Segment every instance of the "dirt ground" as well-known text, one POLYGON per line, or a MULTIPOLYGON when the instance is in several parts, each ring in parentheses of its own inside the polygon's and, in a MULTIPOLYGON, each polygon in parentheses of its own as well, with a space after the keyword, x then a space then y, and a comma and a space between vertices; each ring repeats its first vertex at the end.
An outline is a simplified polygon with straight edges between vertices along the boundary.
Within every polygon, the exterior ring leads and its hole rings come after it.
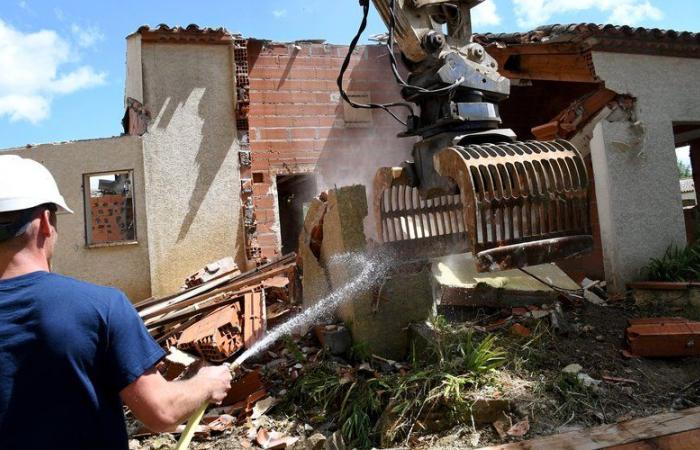
MULTIPOLYGON (((438 433, 416 427, 405 441, 393 443, 393 447, 430 448, 475 448, 527 439, 599 425, 612 423, 700 405, 700 358, 655 359, 623 357, 625 327, 629 318, 650 316, 649 311, 640 311, 630 299, 603 306, 586 303, 565 308, 565 315, 571 327, 568 335, 558 335, 552 331, 547 318, 518 320, 533 333, 527 337, 517 336, 510 332, 510 326, 491 332, 497 336, 496 343, 505 351, 506 361, 495 376, 494 388, 499 396, 511 400, 511 407, 506 411, 505 420, 508 426, 526 420, 530 428, 523 437, 499 436, 493 425, 476 425, 467 421, 438 433), (572 375, 565 374, 561 370, 572 364, 581 365, 580 373, 588 375, 594 384, 587 385, 572 375)), ((293 408, 279 406, 274 408, 254 424, 261 427, 301 438, 292 448, 299 449, 323 449, 309 437, 320 433, 327 437, 338 430, 338 425, 307 414, 296 414, 293 408)), ((252 424, 249 418, 247 423, 240 424, 231 431, 192 444, 191 448, 231 450, 257 447, 246 435, 252 424)), ((172 436, 163 435, 130 442, 133 450, 158 450, 172 448, 175 441, 172 436)), ((294 385, 294 381, 280 379, 279 372, 267 373, 271 394, 283 400, 294 385)), ((683 315, 676 311, 656 311, 653 315, 683 315)), ((494 310, 480 313, 493 314, 494 310)))

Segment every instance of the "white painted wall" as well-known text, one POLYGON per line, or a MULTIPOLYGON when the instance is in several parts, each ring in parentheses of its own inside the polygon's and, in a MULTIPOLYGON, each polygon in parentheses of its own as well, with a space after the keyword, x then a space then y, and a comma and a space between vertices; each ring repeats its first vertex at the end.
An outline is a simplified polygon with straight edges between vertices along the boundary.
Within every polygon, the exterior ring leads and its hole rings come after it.
POLYGON ((652 258, 661 256, 669 245, 685 246, 685 229, 681 204, 672 123, 684 121, 700 121, 700 103, 695 93, 700 92, 700 60, 669 57, 594 52, 593 59, 597 74, 605 81, 607 87, 621 94, 628 94, 637 98, 637 117, 640 127, 634 128, 629 121, 610 122, 604 121, 596 127, 591 146, 605 263, 606 277, 613 292, 624 291, 626 283, 640 278, 640 271, 652 258))
POLYGON ((237 133, 234 110, 234 63, 230 46, 221 45, 141 43, 144 103, 153 118, 147 134, 143 136, 145 177, 148 188, 147 202, 150 266, 153 295, 163 295, 175 291, 189 274, 210 262, 228 256, 234 256, 240 267, 244 267, 244 244, 242 235, 237 133))
POLYGON ((40 162, 46 166, 55 178, 61 192, 74 214, 59 214, 58 219, 58 231, 59 235, 52 268, 56 272, 98 284, 117 287, 125 292, 133 302, 142 300, 151 296, 148 247, 147 218, 145 203, 146 192, 142 156, 142 140, 138 137, 125 136, 113 138, 76 141, 57 144, 44 144, 29 148, 10 149, 2 154, 14 154, 40 162), (99 248, 87 248, 85 234, 85 209, 82 184, 84 174, 133 169, 134 179, 134 200, 138 243, 99 248))

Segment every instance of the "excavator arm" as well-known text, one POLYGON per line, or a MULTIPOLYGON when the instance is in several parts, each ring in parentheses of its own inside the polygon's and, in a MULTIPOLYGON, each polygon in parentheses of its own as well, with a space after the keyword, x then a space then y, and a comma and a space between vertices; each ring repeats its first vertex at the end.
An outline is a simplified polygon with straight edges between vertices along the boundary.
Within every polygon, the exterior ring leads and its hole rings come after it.
MULTIPOLYGON (((497 104, 510 95, 510 82, 498 72, 498 64, 479 43, 472 42, 471 9, 485 0, 372 0, 389 31, 388 45, 394 74, 401 87, 403 99, 418 106, 419 115, 408 121, 404 135, 420 136, 421 140, 414 145, 412 159, 397 167, 379 168, 374 181, 374 214, 379 240, 405 254, 435 256, 471 251, 475 256, 478 271, 489 271, 528 266, 581 255, 592 248, 588 212, 588 174, 580 152, 566 140, 518 142, 512 130, 503 127, 497 104), (397 46, 410 73, 405 81, 400 75, 394 54, 397 46)), ((359 1, 367 9, 369 0, 359 1)))

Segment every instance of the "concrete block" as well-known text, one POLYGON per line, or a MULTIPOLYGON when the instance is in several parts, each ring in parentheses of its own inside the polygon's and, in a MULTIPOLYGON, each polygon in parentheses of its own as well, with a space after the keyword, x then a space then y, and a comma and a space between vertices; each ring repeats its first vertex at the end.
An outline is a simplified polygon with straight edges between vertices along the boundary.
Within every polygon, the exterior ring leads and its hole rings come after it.
MULTIPOLYGON (((366 251, 366 244, 363 223, 368 212, 366 198, 365 186, 357 185, 329 191, 326 206, 326 212, 323 223, 323 239, 320 254, 320 262, 327 270, 331 289, 338 289, 350 282, 358 276, 362 267, 343 267, 332 264, 333 257, 347 253, 366 251)), ((350 323, 354 322, 354 309, 350 306, 360 301, 367 302, 371 301, 368 294, 361 295, 357 298, 349 300, 339 307, 338 315, 343 321, 350 323)))
POLYGON ((373 353, 383 357, 396 360, 403 359, 409 351, 409 335, 408 328, 411 323, 423 322, 434 313, 430 271, 427 267, 418 273, 402 273, 386 279, 377 294, 378 298, 371 295, 360 298, 351 304, 353 320, 350 324, 353 339, 367 344, 373 353))
MULTIPOLYGON (((433 301, 430 271, 426 265, 422 270, 406 273, 398 273, 381 281, 379 286, 369 286, 339 307, 336 315, 349 326, 354 341, 366 344, 373 353, 386 358, 401 359, 408 353, 408 324, 423 321, 433 312, 433 301)), ((366 251, 366 240, 363 223, 368 211, 364 186, 351 186, 329 191, 323 223, 323 238, 320 255, 320 265, 326 269, 331 289, 339 289, 357 278, 364 267, 356 265, 335 264, 331 262, 335 255, 366 251)))

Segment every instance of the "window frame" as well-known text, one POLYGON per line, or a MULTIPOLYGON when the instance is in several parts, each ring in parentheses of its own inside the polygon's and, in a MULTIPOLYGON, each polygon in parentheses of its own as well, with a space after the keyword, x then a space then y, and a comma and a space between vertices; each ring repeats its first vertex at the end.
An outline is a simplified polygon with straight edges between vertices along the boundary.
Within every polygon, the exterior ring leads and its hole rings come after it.
POLYGON ((86 173, 82 174, 83 201, 84 217, 85 247, 89 249, 115 247, 138 245, 137 204, 136 199, 135 188, 134 169, 119 169, 115 170, 110 170, 86 173), (89 207, 91 199, 90 178, 102 175, 115 175, 128 172, 131 186, 131 196, 133 213, 134 231, 134 235, 133 239, 105 242, 91 242, 92 238, 92 213, 89 207))

